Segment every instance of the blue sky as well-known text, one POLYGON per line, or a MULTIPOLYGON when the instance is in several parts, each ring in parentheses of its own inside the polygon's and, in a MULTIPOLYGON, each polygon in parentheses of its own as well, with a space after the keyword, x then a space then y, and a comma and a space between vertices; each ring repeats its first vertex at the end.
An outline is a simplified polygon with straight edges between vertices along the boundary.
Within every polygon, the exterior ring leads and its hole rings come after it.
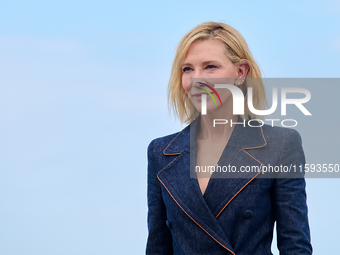
MULTIPOLYGON (((333 82, 330 86, 326 78, 339 78, 340 40, 340 5, 338 1, 286 1, 282 3, 263 1, 216 1, 212 2, 202 1, 0 1, 0 226, 0 250, 3 255, 22 254, 143 254, 147 235, 146 216, 146 148, 152 139, 179 131, 183 126, 167 110, 166 90, 170 69, 178 41, 192 27, 204 21, 221 21, 232 25, 243 34, 265 77, 292 78, 325 78, 325 82, 312 90, 312 97, 321 99, 310 103, 315 113, 312 126, 301 126, 299 130, 304 141, 306 157, 317 163, 339 163, 337 129, 339 104, 337 100, 340 89, 333 82), (332 110, 324 111, 328 104, 332 110)), ((307 179, 308 203, 313 246, 316 254, 333 254, 338 250, 336 240, 340 223, 337 213, 339 209, 340 179, 307 179)))

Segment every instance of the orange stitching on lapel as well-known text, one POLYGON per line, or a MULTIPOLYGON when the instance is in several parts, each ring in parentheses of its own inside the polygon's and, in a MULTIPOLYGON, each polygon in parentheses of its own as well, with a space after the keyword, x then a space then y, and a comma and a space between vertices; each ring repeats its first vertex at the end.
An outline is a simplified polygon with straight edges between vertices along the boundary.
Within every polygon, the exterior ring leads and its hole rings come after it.
POLYGON ((172 154, 163 152, 164 155, 180 155, 181 153, 182 152, 176 153, 170 153, 172 154))
POLYGON ((194 221, 198 226, 214 240, 224 248, 226 249, 234 255, 236 254, 233 252, 225 246, 222 244, 217 240, 206 230, 191 217, 180 205, 173 196, 165 185, 160 179, 157 174, 158 181, 159 180, 165 188, 169 194, 173 199, 176 203, 190 219, 194 221))
MULTIPOLYGON (((262 167, 262 170, 257 174, 250 180, 235 194, 226 204, 217 215, 215 218, 219 218, 218 217, 223 211, 227 206, 241 191, 255 178, 261 173, 263 169, 262 167)), ((261 164, 263 165, 262 162, 261 164)))
MULTIPOLYGON (((175 158, 164 167, 158 172, 160 172, 168 166, 173 162, 176 160, 177 160, 178 157, 175 158)), ((180 154, 181 154, 181 153, 180 152, 180 154)), ((157 176, 158 178, 158 175, 157 176)))
POLYGON ((262 136, 265 142, 265 144, 260 146, 250 147, 242 148, 242 150, 247 149, 252 149, 261 148, 267 145, 267 144, 266 140, 264 136, 262 127, 260 127, 261 129, 262 136))
POLYGON ((166 147, 163 151, 163 154, 166 155, 180 155, 181 153, 182 152, 176 153, 165 153, 165 151, 168 147, 178 135, 176 135, 166 147))
MULTIPOLYGON (((227 206, 242 190, 254 179, 262 172, 263 168, 263 166, 261 170, 258 174, 257 174, 250 180, 234 195, 226 204, 217 215, 215 218, 219 218, 218 217, 223 211, 227 206)), ((262 127, 261 126, 261 131, 263 138, 265 142, 265 144, 260 146, 244 148, 242 148, 242 150, 255 160, 264 166, 264 164, 257 159, 246 151, 244 150, 248 149, 252 149, 261 148, 267 145, 267 144, 266 140, 264 136, 262 127)))

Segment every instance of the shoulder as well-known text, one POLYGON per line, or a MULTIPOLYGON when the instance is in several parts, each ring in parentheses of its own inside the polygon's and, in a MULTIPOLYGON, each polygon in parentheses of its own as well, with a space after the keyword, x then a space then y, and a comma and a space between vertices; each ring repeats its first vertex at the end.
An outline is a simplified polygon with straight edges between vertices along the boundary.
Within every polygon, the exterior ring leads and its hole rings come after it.
POLYGON ((177 157, 178 154, 181 154, 182 149, 185 143, 185 139, 183 139, 183 135, 188 137, 188 129, 186 128, 181 131, 165 136, 154 139, 149 144, 147 152, 148 160, 149 163, 154 162, 153 164, 156 169, 161 169, 170 163, 174 158, 172 157, 177 157))
POLYGON ((148 147, 148 153, 163 152, 170 143, 183 132, 187 130, 188 128, 188 126, 182 130, 178 132, 161 137, 156 138, 151 141, 148 147))
POLYGON ((268 125, 263 125, 262 129, 263 131, 263 135, 266 140, 266 145, 261 155, 263 160, 266 166, 273 166, 280 167, 281 171, 275 171, 268 174, 274 174, 274 178, 304 178, 304 172, 296 171, 296 169, 300 169, 299 167, 305 165, 305 156, 304 151, 302 145, 302 141, 299 132, 294 129, 289 128, 272 126, 268 125))
POLYGON ((280 164, 284 165, 293 163, 294 162, 299 162, 295 164, 298 165, 305 160, 304 150, 303 150, 301 137, 298 131, 294 129, 282 127, 278 127, 269 125, 262 125, 263 136, 266 141, 266 146, 263 148, 262 155, 260 151, 258 152, 263 158, 262 159, 266 162, 273 162, 270 164, 280 164))
MULTIPOLYGON (((304 150, 303 150, 301 137, 298 131, 290 128, 266 126, 263 126, 263 134, 267 141, 267 149, 272 157, 272 158, 277 160, 275 165, 280 165, 292 167, 296 168, 301 165, 304 165, 305 159, 304 150)), ((304 176, 298 172, 291 173, 288 177, 295 178, 299 178, 304 176)))
POLYGON ((148 147, 148 151, 153 150, 156 148, 159 149, 163 148, 164 149, 180 132, 177 132, 175 133, 161 137, 156 138, 151 141, 148 147))
POLYGON ((279 143, 283 145, 286 144, 300 144, 302 143, 301 136, 297 130, 289 128, 283 127, 279 127, 275 126, 273 127, 269 125, 263 125, 262 130, 263 128, 263 134, 268 144, 269 143, 279 143))

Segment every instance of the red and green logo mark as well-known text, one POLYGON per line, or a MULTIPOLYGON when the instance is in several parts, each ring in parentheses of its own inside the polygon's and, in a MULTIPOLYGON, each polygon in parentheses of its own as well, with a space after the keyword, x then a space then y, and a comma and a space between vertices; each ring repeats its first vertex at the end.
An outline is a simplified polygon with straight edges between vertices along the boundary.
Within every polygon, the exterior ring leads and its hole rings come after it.
MULTIPOLYGON (((216 90, 211 86, 205 83, 200 82, 196 82, 207 87, 210 89, 211 89, 212 92, 215 93, 218 98, 221 105, 222 107, 222 102, 220 97, 216 90)), ((197 88, 200 89, 207 93, 213 100, 215 104, 216 105, 217 105, 216 101, 213 95, 207 90, 203 88, 199 87, 197 88)))

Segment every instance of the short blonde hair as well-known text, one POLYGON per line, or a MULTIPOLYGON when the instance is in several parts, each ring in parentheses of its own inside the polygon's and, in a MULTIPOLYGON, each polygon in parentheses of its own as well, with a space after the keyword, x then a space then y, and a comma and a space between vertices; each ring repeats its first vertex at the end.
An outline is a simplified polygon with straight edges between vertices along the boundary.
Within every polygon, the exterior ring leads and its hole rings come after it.
POLYGON ((249 49, 245 40, 241 34, 235 29, 227 24, 214 22, 205 22, 195 27, 184 36, 179 43, 173 63, 168 86, 168 100, 169 106, 179 118, 182 123, 190 123, 200 114, 192 105, 189 98, 182 85, 182 73, 181 66, 185 58, 190 45, 194 42, 200 40, 210 40, 215 39, 221 41, 226 47, 226 53, 232 63, 237 64, 245 60, 249 65, 249 70, 245 78, 260 78, 258 79, 248 79, 240 86, 245 96, 244 115, 240 116, 245 120, 252 118, 261 118, 261 116, 254 115, 248 108, 247 99, 247 87, 253 87, 253 104, 255 109, 262 110, 267 104, 264 86, 263 85, 261 72, 249 49))

